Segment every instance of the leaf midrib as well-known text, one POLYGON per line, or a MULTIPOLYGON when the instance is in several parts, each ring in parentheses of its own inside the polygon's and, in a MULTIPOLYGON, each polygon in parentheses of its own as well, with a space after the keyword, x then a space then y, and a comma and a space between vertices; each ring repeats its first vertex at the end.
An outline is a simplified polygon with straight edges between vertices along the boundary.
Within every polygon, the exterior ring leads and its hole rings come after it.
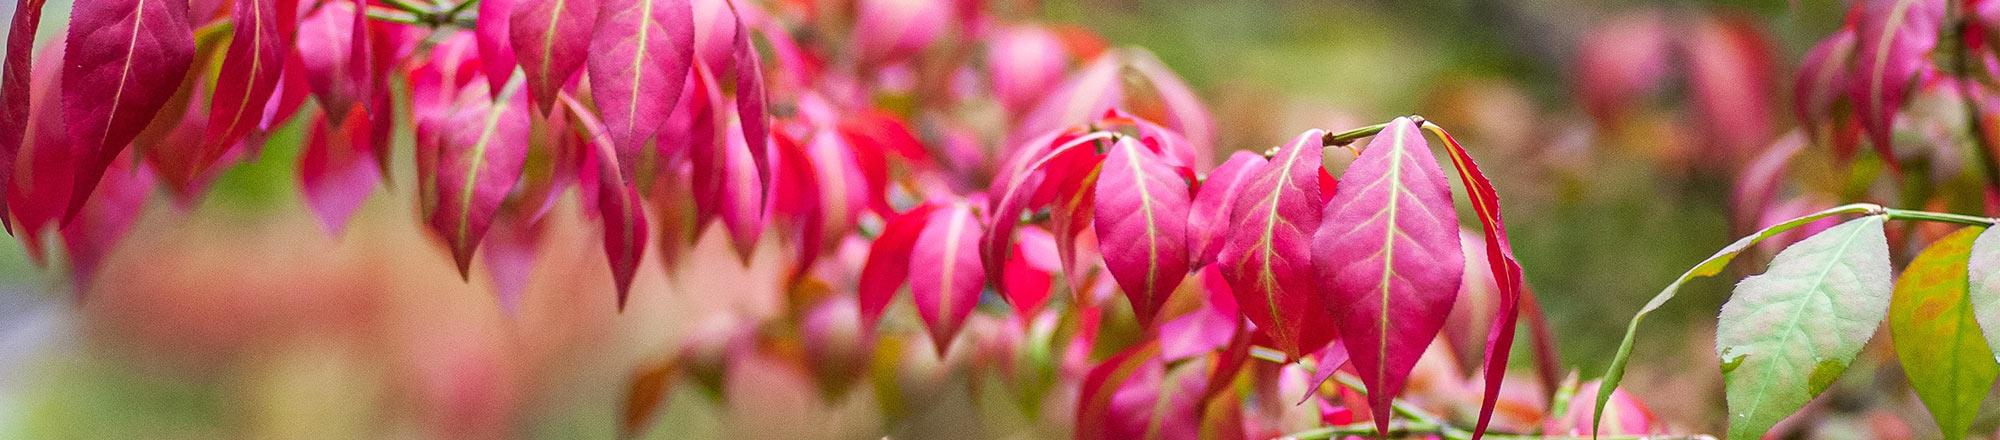
MULTIPOLYGON (((1816 276, 1812 287, 1804 292, 1825 296, 1824 288, 1826 277, 1834 267, 1844 265, 1844 258, 1855 239, 1865 228, 1857 225, 1842 241, 1840 246, 1816 276)), ((1777 371, 1777 363, 1767 363, 1761 369, 1755 390, 1751 396, 1751 401, 1739 419, 1748 419, 1750 415, 1758 412, 1772 381, 1772 377, 1777 371)), ((1794 307, 1780 338, 1775 346, 1781 349, 1787 345, 1794 335, 1798 333, 1798 325, 1803 316, 1804 307, 1813 299, 1811 295, 1800 299, 1794 307)), ((1813 358, 1818 358, 1819 348, 1809 344, 1805 347, 1813 353, 1813 358)), ((1773 357, 1783 357, 1774 353, 1773 357)), ((1879 219, 1872 219, 1867 221, 1879 221, 1879 219)))

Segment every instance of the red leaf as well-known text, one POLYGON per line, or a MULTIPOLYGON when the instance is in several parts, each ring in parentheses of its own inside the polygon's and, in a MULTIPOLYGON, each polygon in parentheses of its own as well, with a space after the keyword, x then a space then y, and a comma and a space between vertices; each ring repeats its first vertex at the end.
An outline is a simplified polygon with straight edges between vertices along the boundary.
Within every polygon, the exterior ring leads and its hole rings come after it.
POLYGON ((1769 39, 1756 24, 1742 17, 1725 14, 1698 20, 1692 34, 1682 40, 1687 52, 1688 87, 1703 134, 1722 150, 1720 156, 1739 160, 1746 159, 1758 148, 1770 140, 1775 128, 1774 116, 1779 112, 1772 104, 1777 95, 1778 71, 1769 39))
MULTIPOLYGON (((193 61, 195 47, 186 2, 171 0, 96 0, 74 4, 68 36, 62 86, 62 113, 67 121, 70 141, 91 154, 75 176, 73 194, 90 194, 111 162, 143 130, 179 88, 193 61)), ((73 197, 65 217, 72 216, 85 205, 86 197, 73 197)))
POLYGON ((718 214, 725 228, 729 232, 734 249, 746 265, 754 251, 765 224, 764 211, 764 182, 757 178, 752 151, 766 151, 770 143, 767 136, 754 143, 747 143, 739 133, 727 133, 727 148, 722 155, 722 191, 717 198, 718 214))
POLYGON ((143 213, 154 181, 152 173, 142 168, 134 168, 130 153, 120 155, 121 160, 116 160, 93 196, 71 222, 62 226, 61 235, 78 292, 86 291, 103 261, 124 238, 143 213))
POLYGON ((1222 164, 1210 171, 1202 183, 1190 206, 1188 221, 1188 249, 1194 266, 1202 266, 1214 261, 1221 248, 1228 231, 1231 214, 1230 208, 1247 180, 1263 167, 1268 161, 1256 153, 1245 151, 1238 151, 1222 164))
MULTIPOLYGON (((1853 101, 1862 126, 1880 151, 1892 152, 1891 142, 1896 116, 1909 95, 1911 83, 1926 66, 1929 54, 1938 40, 1945 7, 1943 0, 1875 0, 1868 3, 1860 16, 1856 36, 1858 43, 1857 60, 1851 73, 1848 91, 1853 101)), ((1885 154, 1884 160, 1895 163, 1894 154, 1885 154)))
POLYGON ((1120 138, 1112 147, 1103 165, 1095 189, 1095 231, 1101 241, 1118 244, 1102 248, 1105 265, 1129 300, 1142 327, 1151 327, 1153 318, 1179 285, 1188 271, 1187 224, 1190 200, 1187 182, 1160 157, 1142 147, 1135 138, 1120 138))
POLYGON ((363 108, 354 105, 339 126, 329 126, 328 118, 320 116, 313 119, 299 167, 301 187, 308 205, 331 234, 340 235, 349 219, 371 193, 380 177, 375 164, 374 151, 369 141, 369 124, 363 108))
MULTIPOLYGON (((1118 354, 1092 369, 1084 377, 1078 398, 1075 437, 1079 439, 1183 439, 1212 438, 1206 436, 1240 437, 1241 422, 1231 425, 1226 414, 1213 414, 1223 420, 1208 420, 1206 416, 1210 388, 1210 377, 1228 367, 1228 360, 1212 355, 1205 359, 1175 363, 1163 358, 1160 341, 1148 341, 1118 354)), ((1238 408, 1240 404, 1233 400, 1222 401, 1224 410, 1238 408)))
POLYGON ((581 37, 591 34, 599 15, 598 0, 516 0, 509 22, 509 33, 513 49, 526 75, 528 88, 533 104, 546 114, 558 101, 557 94, 583 66, 586 60, 591 39, 581 37))
MULTIPOLYGON (((0 202, 4 202, 12 191, 16 157, 24 144, 30 117, 29 111, 32 92, 30 86, 33 73, 33 47, 45 0, 25 0, 16 4, 6 41, 6 56, 0 68, 0 186, 0 202)), ((0 203, 0 223, 12 234, 12 218, 6 203, 0 203)))
POLYGON ((926 325, 939 356, 945 355, 964 321, 977 304, 986 281, 978 251, 978 240, 984 230, 967 205, 957 204, 935 213, 915 242, 911 252, 911 260, 924 263, 911 265, 910 274, 912 295, 920 316, 926 325))
POLYGON ((637 187, 633 184, 604 179, 603 187, 598 192, 597 207, 604 226, 603 244, 617 289, 617 303, 621 312, 626 303, 636 270, 643 258, 647 243, 648 225, 637 187))
MULTIPOLYGON (((1501 300, 1487 340, 1487 347, 1483 363, 1484 379, 1482 403, 1474 433, 1475 438, 1482 435, 1490 422, 1504 378, 1520 308, 1524 299, 1538 324, 1540 313, 1526 289, 1521 267, 1514 256, 1500 211, 1498 192, 1459 142, 1448 133, 1434 125, 1425 125, 1444 141, 1451 161, 1468 190, 1468 198, 1481 224, 1485 240, 1486 257, 1495 285, 1499 287, 1501 300)), ((1543 346, 1547 338, 1537 338, 1537 355, 1544 357, 1543 369, 1548 370, 1554 357, 1553 349, 1543 346)), ((1544 371, 1544 380, 1552 380, 1551 375, 1544 371)))
MULTIPOLYGON (((734 52, 735 100, 743 136, 753 144, 762 144, 768 135, 769 123, 766 107, 767 98, 764 88, 761 56, 752 42, 752 32, 744 19, 742 7, 731 1, 730 6, 737 19, 733 44, 734 52)), ((765 151, 761 149, 751 149, 750 156, 755 167, 760 185, 769 187, 770 175, 770 165, 765 151)))
POLYGON ((1035 317, 1047 303, 1053 283, 1053 274, 1060 266, 1055 242, 1051 234, 1038 228, 1031 227, 1023 230, 1013 252, 1004 267, 1003 272, 1007 288, 1001 293, 1014 308, 1018 317, 1035 317))
POLYGON ((1793 102, 1794 115, 1806 129, 1807 133, 1818 143, 1828 139, 1821 124, 1833 119, 1830 114, 1836 102, 1846 94, 1849 78, 1849 66, 1855 53, 1856 38, 1852 28, 1844 28, 1822 40, 1806 53, 1800 66, 1797 79, 1794 85, 1793 102))
MULTIPOLYGON (((515 6, 516 0, 480 0, 474 30, 477 48, 481 64, 488 78, 509 78, 519 67, 514 49, 510 43, 511 31, 510 25, 515 6)), ((489 82, 489 93, 497 97, 505 84, 497 82, 489 82)))
POLYGON ((719 199, 725 188, 726 158, 731 144, 725 131, 728 127, 726 120, 727 110, 718 107, 722 97, 720 87, 709 69, 697 62, 691 70, 689 83, 669 123, 668 136, 674 139, 685 139, 685 149, 689 164, 689 186, 694 203, 693 232, 699 235, 719 211, 719 199))
POLYGON ((1245 182, 1231 208, 1230 230, 1217 260, 1244 313, 1275 346, 1292 358, 1311 352, 1334 338, 1332 323, 1312 280, 1312 231, 1320 225, 1322 215, 1317 176, 1321 168, 1319 152, 1324 131, 1312 130, 1302 134, 1245 182))
POLYGON ((924 204, 886 219, 884 229, 872 244, 867 258, 861 270, 857 292, 863 328, 873 330, 897 291, 908 278, 910 267, 910 256, 917 238, 926 229, 936 205, 924 204))
MULTIPOLYGON (((1325 209, 1324 220, 1313 237, 1312 254, 1319 285, 1351 357, 1368 391, 1373 414, 1389 414, 1389 403, 1401 390, 1411 368, 1438 333, 1455 300, 1463 268, 1456 215, 1448 183, 1416 123, 1407 118, 1398 118, 1385 127, 1342 175, 1340 188, 1325 209)), ((1388 416, 1376 418, 1378 430, 1386 432, 1388 416)))
MULTIPOLYGON (((980 241, 984 261, 991 262, 985 269, 989 278, 1000 278, 1000 263, 1005 261, 1011 248, 1013 231, 1022 212, 1033 206, 1038 193, 1052 197, 1059 191, 1084 192, 1081 187, 1060 188, 1054 185, 1043 188, 1049 181, 1062 181, 1081 172, 1093 178, 1101 158, 1094 150, 1098 141, 1109 139, 1112 134, 1105 132, 1093 132, 1080 136, 1059 136, 1052 133, 1029 144, 1037 147, 1017 152, 1014 165, 1002 170, 1002 174, 994 177, 994 186, 988 191, 993 203, 987 217, 992 227, 980 241)), ((1058 245, 1064 255, 1070 255, 1060 236, 1075 234, 1058 227, 1058 245)), ((1083 227, 1088 222, 1065 225, 1071 227, 1083 227)), ((1079 208, 1086 205, 1065 208, 1079 208)))
POLYGON ((521 175, 530 136, 530 119, 521 79, 516 75, 497 99, 489 99, 483 94, 474 93, 461 96, 466 101, 451 118, 441 135, 435 168, 435 206, 429 210, 429 227, 449 244, 462 277, 468 275, 470 260, 502 200, 514 187, 521 175))
POLYGON ((33 258, 40 262, 42 255, 39 239, 45 226, 57 221, 71 203, 74 175, 90 152, 67 139, 66 120, 59 108, 63 47, 55 44, 38 55, 28 91, 28 117, 21 133, 22 141, 16 165, 20 169, 34 172, 16 174, 7 194, 9 209, 25 233, 19 235, 33 258))
POLYGON ((280 79, 284 52, 290 45, 283 41, 276 22, 281 19, 274 10, 272 0, 237 0, 234 13, 235 32, 218 73, 200 156, 191 164, 195 169, 192 175, 200 175, 246 135, 259 126, 266 106, 280 79))
POLYGON ((630 165, 666 122, 683 90, 693 56, 694 32, 691 7, 688 0, 602 0, 595 30, 590 37, 589 56, 586 68, 592 95, 622 162, 630 165))
POLYGON ((344 1, 333 1, 325 4, 299 24, 299 37, 295 41, 296 51, 314 95, 318 98, 323 109, 337 109, 330 116, 336 124, 346 114, 345 110, 365 98, 365 78, 356 77, 354 66, 362 63, 358 59, 365 55, 354 52, 358 45, 351 43, 357 34, 353 19, 355 4, 344 1))

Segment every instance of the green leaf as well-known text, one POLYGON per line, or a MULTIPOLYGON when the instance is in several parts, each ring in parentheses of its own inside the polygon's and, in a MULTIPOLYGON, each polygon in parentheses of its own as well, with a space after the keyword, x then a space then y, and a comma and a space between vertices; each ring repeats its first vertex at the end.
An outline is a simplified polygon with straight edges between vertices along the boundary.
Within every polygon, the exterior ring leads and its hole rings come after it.
POLYGON ((2000 369, 1981 334, 1968 293, 1968 262, 1975 240, 1986 227, 1967 227, 1932 244, 1913 260, 1897 281, 1890 307, 1889 323, 1895 350, 1912 387, 1935 419, 1945 438, 1963 438, 1996 378, 2000 376, 2000 369))
POLYGON ((1982 330, 1988 347, 2000 346, 2000 228, 1988 228, 1975 240, 1971 246, 1967 264, 1970 302, 1974 305, 1973 314, 1978 325, 1982 330))
POLYGON ((1891 290, 1891 273, 1882 215, 1874 215, 1852 220, 1791 245, 1776 256, 1765 273, 1744 279, 1724 306, 1718 324, 1717 351, 1722 361, 1730 419, 1729 438, 1758 439, 1780 420, 1798 410, 1837 379, 1874 332, 1887 313, 1891 290))
MULTIPOLYGON (((1850 204, 1824 210, 1775 224, 1738 240, 1718 251, 1677 278, 1647 303, 1630 320, 1627 331, 1616 352, 1610 366, 1602 379, 1603 384, 1599 389, 1592 421, 1593 432, 1600 421, 1605 408, 1613 392, 1617 389, 1631 355, 1640 324, 1646 316, 1676 296, 1682 285, 1696 278, 1712 276, 1718 273, 1743 251, 1768 238, 1806 224, 1831 216, 1879 211, 1882 207, 1870 204, 1850 204)), ((1996 316, 2000 316, 2000 309, 1995 309, 1996 316)))

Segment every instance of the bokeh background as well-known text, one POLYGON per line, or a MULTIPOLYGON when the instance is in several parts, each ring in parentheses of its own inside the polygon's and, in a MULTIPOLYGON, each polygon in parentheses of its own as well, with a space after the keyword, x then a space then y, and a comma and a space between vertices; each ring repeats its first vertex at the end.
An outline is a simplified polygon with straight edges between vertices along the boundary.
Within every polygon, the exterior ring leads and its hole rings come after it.
MULTIPOLYGON (((615 436, 629 382, 679 349, 731 337, 714 316, 767 317, 787 313, 774 281, 784 258, 769 242, 746 269, 713 233, 698 243, 677 275, 641 269, 629 309, 617 313, 592 224, 557 208, 518 313, 502 313, 486 276, 460 280, 444 248, 423 233, 405 162, 393 185, 374 194, 344 234, 330 236, 311 218, 295 188, 299 128, 278 132, 263 155, 224 174, 208 196, 189 205, 158 193, 130 238, 109 255, 89 285, 76 285, 60 255, 38 264, 12 239, 0 245, 0 438, 299 438, 444 437, 608 438, 615 436)), ((1624 31, 1660 23, 1677 30, 1722 25, 1762 43, 1719 42, 1757 56, 1720 62, 1741 69, 1751 99, 1722 106, 1764 113, 1768 141, 1792 125, 1785 97, 1801 53, 1840 24, 1845 5, 1819 1, 1381 0, 1048 0, 1031 14, 1097 32, 1113 45, 1146 47, 1195 86, 1216 116, 1222 148, 1263 150, 1309 127, 1343 129, 1414 112, 1443 123, 1469 143, 1499 186, 1517 253, 1550 321, 1564 362, 1587 378, 1601 374, 1630 314, 1676 275, 1741 232, 1731 220, 1730 191, 1748 153, 1709 134, 1679 62, 1664 66, 1664 84, 1608 110, 1593 108, 1591 75, 1648 74, 1615 55, 1637 46, 1624 31), (1592 50, 1612 52, 1609 61, 1582 56, 1592 50)), ((883 430, 875 394, 858 391, 827 401, 783 362, 749 359, 714 372, 731 378, 721 401, 696 386, 670 386, 654 438, 864 438, 883 430)), ((1731 282, 1707 279, 1649 321, 1626 385, 1678 431, 1713 432, 1721 426, 1720 379, 1712 352, 1714 318, 1731 282)), ((896 431, 899 437, 1045 437, 1021 416, 985 409, 977 386, 940 386, 896 431)), ((1849 379, 1895 381, 1897 375, 1859 364, 1849 379)), ((1829 179, 1830 165, 1796 166, 1799 179, 1829 179)), ((922 375, 938 360, 912 353, 901 361, 922 375)), ((1995 418, 1989 413, 1978 428, 1991 433, 1995 418)), ((0 0, 0 14, 11 15, 12 1, 0 0)))

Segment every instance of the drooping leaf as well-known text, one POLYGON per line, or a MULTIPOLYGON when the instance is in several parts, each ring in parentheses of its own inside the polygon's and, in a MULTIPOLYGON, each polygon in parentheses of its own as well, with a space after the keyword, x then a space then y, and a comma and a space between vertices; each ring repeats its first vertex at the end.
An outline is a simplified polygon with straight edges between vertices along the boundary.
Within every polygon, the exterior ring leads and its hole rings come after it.
POLYGON ((1844 28, 1822 40, 1806 53, 1800 66, 1792 97, 1794 115, 1814 141, 1823 142, 1828 139, 1820 124, 1833 119, 1830 114, 1836 102, 1846 94, 1850 70, 1848 66, 1855 54, 1856 42, 1854 31, 1850 28, 1844 28))
MULTIPOLYGON (((1474 439, 1482 437, 1490 423, 1507 367, 1521 306, 1526 303, 1533 319, 1540 319, 1540 307, 1534 307, 1534 299, 1527 290, 1521 267, 1514 255, 1500 211, 1498 192, 1466 150, 1455 138, 1438 126, 1426 123, 1425 127, 1445 142, 1448 155, 1466 188, 1468 196, 1483 232, 1488 271, 1499 290, 1500 301, 1495 312, 1495 319, 1489 330, 1483 362, 1483 396, 1478 418, 1473 433, 1474 439)), ((1546 365, 1551 362, 1553 350, 1537 350, 1546 365)))
POLYGON ((155 180, 151 172, 134 164, 129 151, 119 157, 125 160, 115 161, 95 194, 72 221, 62 226, 60 231, 75 285, 79 294, 90 288, 98 269, 119 243, 123 241, 143 213, 155 180))
POLYGON ((31 258, 40 265, 43 261, 42 231, 59 220, 71 203, 74 174, 91 152, 70 141, 65 126, 67 121, 60 110, 60 87, 64 49, 61 45, 52 45, 36 56, 30 85, 28 111, 16 164, 19 169, 34 171, 16 174, 7 194, 9 210, 25 233, 18 235, 31 258))
POLYGON ((1188 249, 1194 266, 1202 266, 1214 261, 1230 228, 1231 206, 1238 197, 1245 181, 1263 167, 1268 161, 1258 154, 1246 151, 1239 151, 1208 173, 1190 207, 1188 221, 1188 249))
POLYGON ((648 242, 648 221, 635 184, 618 179, 603 179, 601 185, 606 185, 598 191, 597 209, 603 224, 603 244, 617 290, 617 304, 621 312, 625 306, 636 271, 644 256, 648 242))
POLYGON ((1038 228, 1031 227, 1022 230, 1011 254, 1003 269, 1006 289, 1000 293, 1015 310, 1016 316, 1027 317, 1037 316, 1047 303, 1052 292, 1054 275, 1061 267, 1053 235, 1038 228))
POLYGON ((1717 332, 1717 353, 1722 361, 1730 415, 1729 438, 1758 438, 1833 383, 1854 358, 1888 312, 1891 287, 1890 266, 1882 216, 1869 216, 1852 220, 1791 245, 1776 256, 1765 273, 1744 279, 1721 310, 1717 332))
POLYGON ((508 26, 512 48, 526 75, 527 89, 535 106, 546 114, 558 103, 557 94, 583 66, 587 58, 591 39, 582 36, 591 35, 599 15, 599 0, 516 0, 508 26))
POLYGON ((69 139, 90 154, 74 178, 74 191, 65 218, 80 210, 112 160, 145 128, 181 85, 193 62, 195 45, 186 2, 169 0, 105 0, 79 2, 72 7, 62 82, 62 112, 67 123, 69 139))
POLYGON ((357 35, 353 19, 355 4, 344 1, 332 1, 322 5, 299 24, 295 50, 314 96, 318 99, 323 109, 335 109, 330 116, 336 124, 346 114, 345 110, 367 98, 363 93, 365 79, 354 76, 354 66, 363 55, 354 51, 358 47, 350 41, 357 35))
POLYGON ((917 238, 926 229, 936 205, 924 204, 886 219, 884 229, 871 245, 870 251, 861 270, 857 292, 863 328, 872 331, 896 292, 908 278, 910 270, 910 256, 917 238))
MULTIPOLYGON (((481 65, 488 78, 508 78, 520 67, 513 47, 510 43, 511 33, 511 19, 515 6, 516 0, 479 0, 476 22, 473 30, 481 65)), ((498 82, 489 82, 489 93, 497 96, 505 84, 498 82)))
POLYGON ((1186 181, 1159 156, 1142 146, 1137 139, 1126 137, 1115 142, 1104 163, 1095 188, 1095 231, 1101 241, 1116 244, 1102 248, 1105 265, 1128 299, 1141 326, 1150 328, 1154 317, 1180 284, 1188 271, 1187 223, 1190 200, 1186 181))
POLYGON ((766 225, 764 207, 765 182, 758 179, 753 151, 766 151, 771 143, 768 136, 755 142, 746 142, 739 132, 732 131, 726 135, 726 144, 721 156, 722 191, 716 198, 717 214, 730 237, 733 248, 741 260, 747 264, 753 253, 766 225))
POLYGON ((1961 438, 1968 432, 1981 404, 2000 372, 2000 367, 1982 336, 1968 291, 1968 263, 1974 241, 1986 228, 1968 227, 1934 242, 1910 262, 1897 282, 1889 307, 1889 328, 1898 358, 1911 386, 1937 423, 1946 438, 1961 438))
POLYGON ((16 4, 7 36, 5 60, 0 63, 0 185, 8 185, 0 188, 0 222, 11 235, 13 228, 12 217, 5 201, 12 189, 16 158, 24 143, 30 116, 29 111, 32 92, 30 86, 33 73, 33 48, 45 0, 24 0, 16 4))
POLYGON ((302 190, 308 205, 331 234, 340 235, 349 219, 373 190, 380 179, 374 158, 374 151, 369 142, 368 118, 361 114, 366 111, 356 105, 348 110, 350 114, 337 126, 330 124, 327 117, 315 115, 307 135, 305 149, 299 165, 299 176, 302 190))
POLYGON ((630 162, 653 141, 656 133, 666 122, 682 92, 693 57, 694 31, 691 6, 688 0, 602 0, 595 30, 590 37, 589 57, 586 68, 592 94, 613 143, 621 155, 621 161, 630 162))
POLYGON ((911 251, 911 260, 922 264, 912 264, 910 268, 910 283, 913 298, 920 316, 926 325, 939 357, 946 354, 964 321, 976 305, 987 280, 979 259, 978 244, 983 228, 968 206, 961 204, 943 208, 935 213, 915 242, 911 251))
POLYGON ((222 157, 230 148, 259 125, 266 105, 281 78, 284 51, 291 46, 283 40, 277 25, 278 18, 272 0, 237 0, 234 13, 235 32, 223 61, 217 78, 200 155, 192 165, 197 169, 191 174, 200 175, 211 164, 222 157))
MULTIPOLYGON (((1342 175, 1340 188, 1326 207, 1323 220, 1313 238, 1312 253, 1319 289, 1368 392, 1373 414, 1389 414, 1389 403, 1401 390, 1411 369, 1441 328, 1456 298, 1464 263, 1459 243, 1457 219, 1448 183, 1415 121, 1399 117, 1381 131, 1342 175)), ((1386 433, 1388 417, 1376 417, 1377 429, 1386 433)))
POLYGON ((1217 260, 1244 314, 1287 356, 1293 358, 1315 351, 1334 337, 1333 324, 1313 281, 1312 236, 1322 220, 1318 178, 1321 167, 1318 159, 1324 131, 1312 130, 1301 134, 1245 182, 1231 208, 1230 231, 1217 260))
MULTIPOLYGON (((1611 397, 1611 390, 1617 389, 1630 359, 1639 326, 1645 317, 1675 297, 1684 284, 1696 278, 1716 275, 1745 250, 1769 238, 1824 218, 1847 214, 1867 213, 1880 208, 1870 204, 1851 204, 1828 209, 1778 223, 1737 240, 1686 271, 1655 296, 1637 312, 1629 322, 1627 330, 1602 380, 1604 385, 1598 396, 1594 415, 1602 415, 1611 397)), ((1602 418, 1593 416, 1600 419, 1592 422, 1594 427, 1602 418)))
MULTIPOLYGON (((1925 67, 1930 53, 1937 43, 1945 10, 1945 0, 1871 0, 1860 14, 1855 36, 1858 41, 1857 56, 1850 78, 1848 90, 1861 124, 1879 151, 1891 152, 1892 133, 1898 112, 1908 98, 1913 81, 1925 67)), ((1895 162, 1894 154, 1885 154, 1884 160, 1895 162)))
POLYGON ((430 208, 428 226, 449 244, 462 277, 468 275, 471 258, 502 200, 514 187, 521 174, 531 129, 522 76, 516 75, 497 99, 476 93, 460 95, 470 103, 461 105, 444 130, 437 154, 435 207, 430 208))
MULTIPOLYGON (((766 111, 767 98, 764 85, 761 56, 752 41, 752 31, 741 8, 746 7, 733 0, 729 4, 732 12, 736 17, 735 33, 733 37, 733 49, 735 96, 736 108, 741 127, 742 135, 754 145, 761 144, 769 134, 769 120, 766 111)), ((771 179, 770 165, 766 152, 761 149, 751 149, 750 154, 751 162, 755 164, 757 180, 763 185, 768 186, 771 179)))

